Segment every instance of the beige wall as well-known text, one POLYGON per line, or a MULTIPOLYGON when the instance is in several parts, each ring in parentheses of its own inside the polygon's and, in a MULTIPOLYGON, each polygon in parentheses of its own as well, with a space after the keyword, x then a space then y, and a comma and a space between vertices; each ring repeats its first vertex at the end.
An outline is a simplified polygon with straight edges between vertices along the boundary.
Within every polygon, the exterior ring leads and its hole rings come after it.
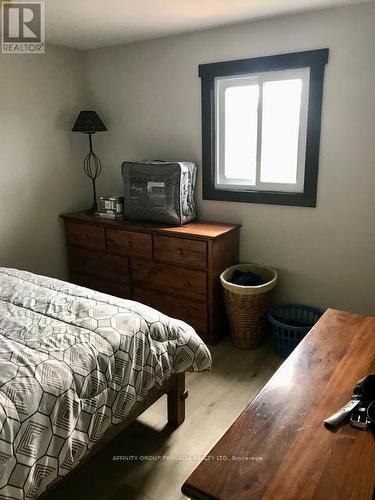
POLYGON ((85 60, 88 80, 89 100, 103 115, 111 129, 109 133, 98 138, 98 145, 105 159, 106 171, 102 180, 102 189, 121 191, 120 164, 122 160, 152 158, 201 160, 201 135, 200 82, 197 76, 198 64, 217 61, 328 47, 330 51, 330 59, 326 69, 324 96, 319 180, 317 208, 307 208, 206 201, 202 200, 200 179, 197 195, 200 218, 242 223, 240 251, 241 261, 254 261, 274 266, 281 272, 277 300, 296 301, 375 314, 375 203, 375 7, 373 3, 275 19, 87 52, 85 60))
POLYGON ((201 164, 200 81, 197 75, 197 64, 231 59, 326 47, 330 47, 330 61, 327 65, 323 109, 321 156, 317 209, 206 201, 202 200, 200 178, 197 191, 198 208, 201 218, 242 223, 240 260, 259 262, 276 267, 281 272, 277 300, 298 301, 375 314, 375 201, 375 7, 373 3, 280 18, 83 53, 49 45, 44 56, 0 55, 0 159, 1 171, 0 194, 0 265, 27 269, 53 276, 66 277, 65 250, 59 213, 88 205, 91 200, 90 186, 82 171, 82 157, 87 147, 85 135, 71 133, 70 128, 78 110, 87 106, 96 109, 110 128, 109 133, 94 136, 94 147, 103 159, 104 171, 98 183, 99 191, 121 191, 120 165, 122 160, 148 158, 193 159, 201 164))
POLYGON ((86 205, 90 192, 90 187, 82 171, 81 156, 82 149, 87 146, 82 137, 73 136, 70 130, 76 114, 81 107, 83 99, 82 64, 82 54, 76 51, 47 45, 46 53, 42 55, 0 55, 0 211, 0 266, 16 267, 59 277, 65 277, 65 251, 61 221, 57 218, 61 212, 86 205))

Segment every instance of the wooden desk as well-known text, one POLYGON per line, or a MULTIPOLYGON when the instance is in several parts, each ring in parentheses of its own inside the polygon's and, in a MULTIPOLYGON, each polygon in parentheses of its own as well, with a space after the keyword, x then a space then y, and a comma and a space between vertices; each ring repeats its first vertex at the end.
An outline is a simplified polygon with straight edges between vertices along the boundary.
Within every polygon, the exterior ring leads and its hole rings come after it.
POLYGON ((250 500, 268 499, 287 500, 299 499, 340 500, 371 500, 374 492, 375 478, 375 436, 369 432, 354 429, 348 423, 332 433, 323 426, 323 419, 336 411, 349 399, 356 381, 371 372, 375 372, 375 317, 367 317, 329 309, 306 338, 283 364, 256 398, 243 412, 209 454, 211 461, 203 461, 186 481, 182 488, 183 493, 193 499, 250 500))

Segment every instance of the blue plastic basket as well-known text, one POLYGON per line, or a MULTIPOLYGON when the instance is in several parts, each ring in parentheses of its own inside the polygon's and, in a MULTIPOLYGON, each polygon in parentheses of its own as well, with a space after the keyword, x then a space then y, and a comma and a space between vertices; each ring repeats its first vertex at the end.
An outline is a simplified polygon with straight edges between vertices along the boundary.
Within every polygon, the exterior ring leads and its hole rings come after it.
POLYGON ((272 327, 275 351, 283 358, 288 357, 298 344, 306 335, 322 315, 324 311, 320 309, 306 305, 300 304, 286 304, 273 307, 268 313, 267 317, 272 327))

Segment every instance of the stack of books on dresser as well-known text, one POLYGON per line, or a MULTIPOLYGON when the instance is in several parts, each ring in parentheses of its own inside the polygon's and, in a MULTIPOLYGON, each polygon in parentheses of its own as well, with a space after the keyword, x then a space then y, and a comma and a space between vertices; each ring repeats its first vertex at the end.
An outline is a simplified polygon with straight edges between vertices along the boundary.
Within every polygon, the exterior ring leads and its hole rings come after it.
POLYGON ((124 197, 119 195, 108 195, 106 196, 102 196, 99 198, 98 209, 95 214, 96 216, 109 219, 120 220, 124 219, 124 197))

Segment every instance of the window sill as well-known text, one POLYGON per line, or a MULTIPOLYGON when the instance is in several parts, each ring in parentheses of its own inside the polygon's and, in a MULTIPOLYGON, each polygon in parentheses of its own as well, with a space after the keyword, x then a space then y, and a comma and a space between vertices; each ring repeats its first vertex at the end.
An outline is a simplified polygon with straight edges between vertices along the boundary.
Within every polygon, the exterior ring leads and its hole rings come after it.
POLYGON ((276 205, 316 207, 316 198, 315 193, 299 193, 281 192, 247 191, 217 189, 211 186, 203 186, 203 200, 209 200, 226 201, 247 203, 270 204, 276 205))

